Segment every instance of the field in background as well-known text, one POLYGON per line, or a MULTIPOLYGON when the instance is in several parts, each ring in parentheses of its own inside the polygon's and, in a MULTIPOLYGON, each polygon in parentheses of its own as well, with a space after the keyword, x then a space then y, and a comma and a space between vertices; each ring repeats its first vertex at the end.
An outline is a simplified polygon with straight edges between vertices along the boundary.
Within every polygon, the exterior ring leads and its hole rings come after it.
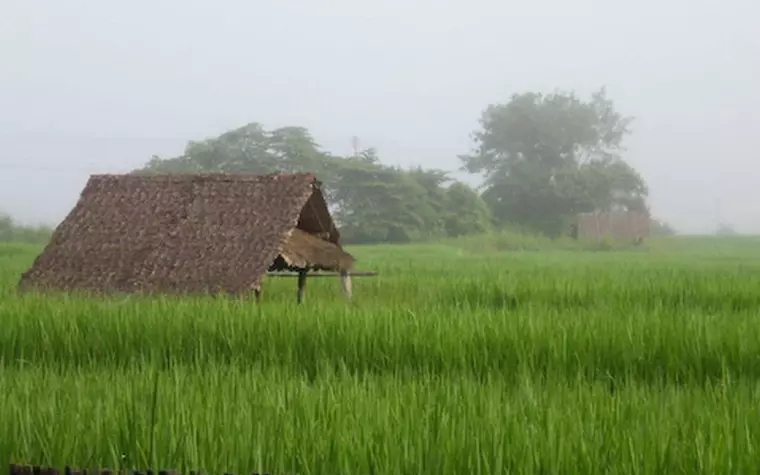
POLYGON ((14 285, 40 248, 18 245, 0 245, 0 456, 4 461, 56 465, 120 466, 153 466, 235 472, 290 471, 302 474, 689 473, 754 473, 760 460, 760 238, 679 238, 651 241, 646 248, 621 252, 582 252, 552 249, 549 242, 527 239, 521 244, 495 236, 419 246, 354 247, 362 269, 379 270, 380 277, 355 279, 355 302, 344 302, 336 280, 309 280, 305 304, 296 306, 294 278, 268 281, 262 305, 223 299, 124 298, 104 301, 15 295, 14 285), (502 252, 508 249, 540 249, 534 252, 502 252))

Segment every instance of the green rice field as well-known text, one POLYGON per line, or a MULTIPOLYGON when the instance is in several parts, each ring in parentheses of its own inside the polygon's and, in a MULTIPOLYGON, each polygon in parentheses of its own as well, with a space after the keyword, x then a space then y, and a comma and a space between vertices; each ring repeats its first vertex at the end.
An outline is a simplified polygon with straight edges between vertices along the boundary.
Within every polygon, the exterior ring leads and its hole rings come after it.
POLYGON ((379 277, 355 278, 353 302, 343 299, 337 278, 309 280, 305 304, 295 303, 295 278, 267 281, 262 303, 219 298, 114 298, 106 300, 16 294, 15 283, 41 249, 22 245, 0 244, 0 456, 3 461, 44 465, 195 469, 216 473, 285 472, 304 474, 746 474, 760 472, 760 238, 680 238, 652 242, 647 249, 589 252, 565 250, 503 251, 466 241, 438 245, 354 247, 361 269, 380 271, 379 277))

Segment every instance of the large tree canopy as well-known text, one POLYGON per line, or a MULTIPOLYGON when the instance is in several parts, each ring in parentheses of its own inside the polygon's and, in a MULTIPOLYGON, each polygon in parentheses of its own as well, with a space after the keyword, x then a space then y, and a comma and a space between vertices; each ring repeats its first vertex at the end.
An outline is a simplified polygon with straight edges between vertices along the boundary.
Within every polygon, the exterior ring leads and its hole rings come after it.
POLYGON ((498 224, 516 223, 553 235, 561 234, 569 218, 579 212, 619 208, 646 210, 647 187, 639 174, 622 159, 622 140, 628 134, 632 118, 623 116, 615 110, 613 102, 607 98, 605 89, 593 93, 590 100, 583 101, 573 93, 556 92, 548 95, 533 93, 515 94, 508 103, 491 105, 483 111, 480 121, 480 129, 473 134, 476 147, 473 154, 460 156, 464 170, 484 176, 483 196, 498 224))

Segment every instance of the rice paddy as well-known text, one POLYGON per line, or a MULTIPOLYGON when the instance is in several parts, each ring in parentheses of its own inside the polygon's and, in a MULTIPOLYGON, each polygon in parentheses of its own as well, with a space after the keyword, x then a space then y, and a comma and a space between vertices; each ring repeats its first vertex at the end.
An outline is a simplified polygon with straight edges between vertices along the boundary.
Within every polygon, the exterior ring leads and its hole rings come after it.
POLYGON ((100 300, 51 295, 16 295, 15 282, 41 249, 18 245, 0 245, 0 455, 6 462, 81 466, 200 469, 217 473, 262 471, 307 474, 469 474, 526 473, 633 474, 755 473, 760 463, 760 240, 753 238, 677 238, 652 245, 654 249, 622 252, 581 252, 550 250, 526 252, 487 252, 467 244, 353 248, 362 268, 379 270, 379 277, 355 279, 355 301, 344 301, 337 278, 309 280, 305 304, 296 306, 294 279, 269 280, 261 304, 218 298, 119 298, 100 300))

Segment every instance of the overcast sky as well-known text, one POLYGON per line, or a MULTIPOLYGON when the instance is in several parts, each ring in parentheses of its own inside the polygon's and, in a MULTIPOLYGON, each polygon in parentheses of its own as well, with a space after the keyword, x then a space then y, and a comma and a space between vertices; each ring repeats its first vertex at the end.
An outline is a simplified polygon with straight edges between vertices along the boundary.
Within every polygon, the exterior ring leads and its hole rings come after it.
POLYGON ((684 232, 712 232, 721 218, 742 232, 760 233, 760 170, 757 134, 760 130, 760 4, 755 0, 538 0, 515 2, 492 0, 246 0, 130 0, 0 0, 0 208, 27 223, 57 223, 70 211, 90 173, 125 172, 142 165, 153 154, 168 156, 180 154, 188 140, 207 138, 256 120, 268 127, 299 125, 308 127, 325 150, 348 154, 355 134, 363 147, 375 146, 384 163, 458 169, 457 153, 468 153, 480 111, 490 103, 507 101, 512 93, 570 88, 584 96, 604 85, 620 112, 636 117, 626 157, 650 184, 652 211, 684 232))

